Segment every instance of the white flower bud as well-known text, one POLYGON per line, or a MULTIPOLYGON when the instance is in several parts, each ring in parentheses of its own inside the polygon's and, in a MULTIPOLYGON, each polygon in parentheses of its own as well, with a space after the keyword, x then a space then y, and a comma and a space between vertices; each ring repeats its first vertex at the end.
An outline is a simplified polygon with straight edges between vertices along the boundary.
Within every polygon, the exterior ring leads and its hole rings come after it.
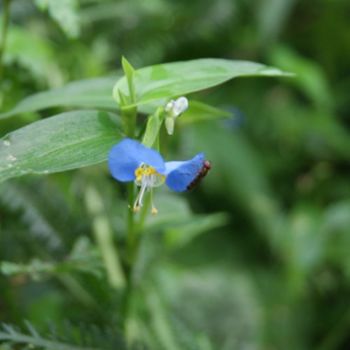
POLYGON ((173 106, 173 110, 176 117, 178 116, 188 109, 188 101, 186 97, 181 97, 176 100, 175 101, 173 106))
POLYGON ((180 97, 176 100, 172 100, 167 103, 165 107, 165 111, 166 111, 169 117, 171 117, 175 118, 182 114, 183 112, 187 110, 188 106, 188 101, 186 97, 180 97))
POLYGON ((172 135, 174 131, 175 121, 178 116, 179 116, 188 109, 188 101, 186 97, 179 97, 178 99, 169 101, 164 108, 164 109, 166 113, 165 124, 168 135, 172 135))

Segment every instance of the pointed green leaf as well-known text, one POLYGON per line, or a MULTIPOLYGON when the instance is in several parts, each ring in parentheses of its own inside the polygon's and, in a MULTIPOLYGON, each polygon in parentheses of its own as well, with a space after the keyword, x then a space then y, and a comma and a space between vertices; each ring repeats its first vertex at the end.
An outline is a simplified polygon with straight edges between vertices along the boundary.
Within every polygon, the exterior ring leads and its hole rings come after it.
POLYGON ((38 121, 8 134, 0 140, 0 181, 27 174, 45 174, 83 167, 105 161, 110 148, 122 138, 121 134, 118 129, 115 115, 105 112, 79 110, 60 114, 49 118, 38 121))
MULTIPOLYGON (((148 103, 165 98, 169 98, 194 92, 218 85, 236 77, 253 76, 288 76, 291 75, 275 68, 264 66, 266 65, 245 61, 237 61, 221 59, 199 59, 188 61, 162 64, 141 68, 135 72, 134 81, 136 92, 136 101, 135 105, 139 105, 148 103)), ((119 96, 118 89, 124 93, 128 93, 128 86, 127 79, 124 77, 117 81, 113 90, 113 96, 119 104, 119 96)))
POLYGON ((122 57, 122 65, 123 69, 127 82, 128 86, 128 90, 129 94, 128 95, 131 102, 132 104, 135 100, 135 93, 134 78, 135 70, 131 64, 129 63, 125 57, 122 57))
POLYGON ((117 106, 112 97, 112 93, 113 85, 115 81, 115 77, 105 77, 72 82, 63 87, 46 91, 32 95, 19 102, 13 109, 7 112, 0 114, 0 119, 6 118, 20 113, 31 112, 53 107, 64 107, 68 106, 72 107, 95 108, 115 109, 117 106))
POLYGON ((181 125, 185 125, 205 121, 233 118, 233 114, 227 111, 204 103, 199 101, 191 100, 189 103, 189 107, 187 111, 184 112, 181 116, 176 122, 181 125))
POLYGON ((105 210, 101 195, 91 184, 85 191, 85 199, 88 210, 92 218, 93 230, 96 241, 102 256, 110 285, 117 289, 125 287, 125 278, 116 246, 114 246, 113 237, 113 230, 105 212, 105 210))

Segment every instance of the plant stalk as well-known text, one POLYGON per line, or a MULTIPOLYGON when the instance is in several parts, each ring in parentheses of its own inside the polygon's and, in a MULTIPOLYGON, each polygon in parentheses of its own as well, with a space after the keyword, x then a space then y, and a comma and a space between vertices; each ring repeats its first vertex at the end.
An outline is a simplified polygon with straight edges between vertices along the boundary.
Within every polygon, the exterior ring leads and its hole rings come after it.
POLYGON ((9 18, 10 14, 10 4, 11 0, 3 0, 3 4, 2 25, 1 29, 0 46, 0 81, 2 81, 4 68, 3 67, 3 61, 6 44, 7 35, 8 31, 9 18))

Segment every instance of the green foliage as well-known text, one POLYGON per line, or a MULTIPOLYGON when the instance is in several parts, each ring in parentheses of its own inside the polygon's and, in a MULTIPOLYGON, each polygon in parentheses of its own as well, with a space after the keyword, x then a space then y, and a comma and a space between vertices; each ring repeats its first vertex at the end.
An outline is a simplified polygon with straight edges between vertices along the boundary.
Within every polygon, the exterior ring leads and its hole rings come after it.
POLYGON ((121 136, 116 124, 116 116, 103 112, 83 110, 72 112, 68 112, 37 122, 4 136, 1 142, 0 169, 0 180, 3 181, 9 178, 29 174, 47 174, 95 164, 106 160, 108 150, 121 136))
POLYGON ((79 23, 80 21, 78 13, 78 0, 63 0, 59 1, 51 0, 34 0, 39 9, 43 10, 47 10, 49 14, 59 25, 64 31, 68 37, 73 38, 77 38, 80 33, 80 27, 79 23))
POLYGON ((39 93, 28 97, 21 101, 10 111, 0 114, 0 118, 7 118, 22 113, 32 112, 54 107, 71 107, 98 108, 111 109, 115 108, 115 103, 112 98, 111 93, 115 77, 109 77, 107 78, 99 78, 73 82, 68 84, 63 87, 39 93))
POLYGON ((0 82, 0 181, 0 344, 0 350, 28 349, 229 350, 299 349, 340 350, 349 348, 350 239, 349 233, 350 215, 348 163, 350 158, 348 76, 350 57, 349 2, 344 0, 293 1, 171 0, 66 0, 12 0, 0 82), (146 197, 141 213, 132 214, 133 187, 118 183, 108 175, 105 163, 109 149, 126 134, 160 150, 165 160, 183 160, 203 151, 212 165, 210 172, 192 191, 181 194, 170 193, 164 186, 154 191, 152 200, 160 212, 155 216, 148 215, 152 196, 146 197), (167 102, 182 95, 188 97, 189 107, 176 121, 174 134, 170 137, 165 131, 163 109, 167 102), (273 76, 278 79, 232 79, 273 76))
MULTIPOLYGON (((63 244, 59 229, 56 224, 52 219, 52 215, 50 211, 50 206, 48 202, 48 198, 43 193, 48 187, 37 184, 35 186, 36 191, 32 191, 30 186, 18 183, 8 183, 1 186, 0 197, 2 205, 9 211, 17 214, 17 221, 22 222, 26 229, 27 236, 33 236, 33 238, 39 242, 49 251, 55 251, 61 248, 63 244)), ((55 204, 60 203, 62 212, 66 215, 66 213, 59 197, 55 196, 55 204)))
POLYGON ((114 247, 112 229, 108 219, 104 212, 104 204, 97 190, 92 187, 88 187, 86 191, 86 203, 93 220, 93 229, 97 243, 101 252, 109 279, 110 285, 117 289, 125 287, 125 278, 122 269, 120 259, 118 256, 117 248, 114 247))
POLYGON ((232 114, 225 110, 208 105, 202 102, 198 101, 191 100, 190 105, 188 110, 184 112, 183 117, 176 121, 182 125, 185 125, 194 123, 199 122, 218 119, 218 120, 223 119, 232 118, 232 114))
POLYGON ((76 347, 72 345, 49 340, 42 338, 32 326, 28 326, 30 334, 29 335, 21 333, 8 325, 4 324, 3 326, 3 330, 0 334, 0 340, 5 341, 9 343, 16 344, 26 344, 31 347, 42 349, 53 350, 53 349, 58 350, 69 350, 67 349, 76 350, 88 349, 86 348, 76 347))
MULTIPOLYGON (((236 77, 253 76, 287 76, 290 74, 282 72, 278 69, 251 62, 222 60, 218 59, 201 59, 197 60, 164 64, 148 67, 137 70, 134 81, 136 88, 136 103, 129 103, 130 106, 145 104, 160 100, 169 99, 176 96, 183 95, 209 88, 218 85, 236 77)), ((129 86, 127 78, 121 78, 114 87, 113 92, 114 99, 120 104, 120 92, 124 95, 128 93, 129 86)))
POLYGON ((142 142, 142 143, 148 147, 153 147, 156 141, 160 131, 164 118, 164 111, 162 107, 159 107, 153 115, 149 116, 147 123, 147 125, 142 142))
POLYGON ((20 264, 4 261, 0 263, 0 270, 3 274, 8 276, 15 275, 24 274, 28 275, 35 280, 39 280, 47 276, 75 271, 87 273, 95 275, 97 277, 102 277, 100 256, 99 256, 89 240, 85 237, 81 237, 75 244, 72 250, 63 262, 49 262, 36 259, 32 260, 30 263, 24 264, 20 264))
MULTIPOLYGON (((13 345, 17 347, 22 345, 26 348, 35 349, 58 350, 87 350, 112 349, 113 346, 118 346, 118 349, 125 349, 123 342, 119 340, 113 344, 109 344, 107 348, 103 342, 102 337, 106 335, 102 333, 98 334, 96 329, 90 331, 90 338, 95 338, 100 341, 101 347, 97 346, 91 346, 83 344, 75 345, 72 343, 65 341, 60 341, 55 333, 53 333, 46 337, 41 336, 35 327, 30 322, 26 321, 25 324, 27 329, 26 332, 22 332, 11 325, 3 323, 0 332, 0 341, 5 341, 8 346, 13 345)), ((74 329, 67 327, 62 327, 62 332, 63 330, 66 338, 73 338, 72 341, 83 343, 94 341, 85 337, 79 333, 80 329, 74 329)))
POLYGON ((45 39, 18 26, 11 26, 9 30, 4 58, 5 64, 17 64, 29 70, 37 79, 47 81, 56 84, 62 82, 62 74, 54 58, 54 50, 45 39))

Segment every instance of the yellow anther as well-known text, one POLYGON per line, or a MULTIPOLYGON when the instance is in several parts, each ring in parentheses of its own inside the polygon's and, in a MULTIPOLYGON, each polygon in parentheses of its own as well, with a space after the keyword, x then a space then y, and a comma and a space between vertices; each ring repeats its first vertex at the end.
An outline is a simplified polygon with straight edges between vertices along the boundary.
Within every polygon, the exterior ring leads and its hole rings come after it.
POLYGON ((158 212, 157 208, 153 207, 152 206, 151 213, 153 215, 157 215, 158 213, 158 212))
POLYGON ((156 170, 152 167, 148 167, 143 170, 143 174, 146 176, 150 176, 151 175, 156 174, 156 170))
POLYGON ((141 207, 139 206, 134 206, 133 208, 133 212, 137 213, 138 212, 140 211, 141 207))
POLYGON ((141 181, 142 180, 142 176, 149 176, 153 175, 158 174, 154 167, 149 166, 142 164, 144 165, 142 165, 136 169, 134 173, 137 181, 141 181))
POLYGON ((141 177, 143 173, 144 170, 140 167, 138 167, 135 171, 135 173, 134 173, 136 177, 137 178, 141 177))

